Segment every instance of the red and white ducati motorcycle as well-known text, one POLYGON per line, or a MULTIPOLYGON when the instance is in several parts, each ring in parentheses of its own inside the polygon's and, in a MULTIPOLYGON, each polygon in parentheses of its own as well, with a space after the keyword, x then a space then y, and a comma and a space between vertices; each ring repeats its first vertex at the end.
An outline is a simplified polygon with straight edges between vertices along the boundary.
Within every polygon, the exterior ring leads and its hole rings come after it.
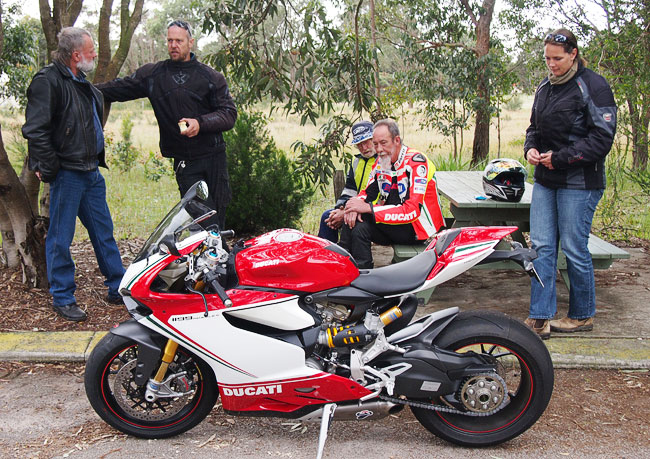
POLYGON ((496 244, 516 227, 480 227, 445 230, 438 234, 423 253, 400 264, 360 271, 347 251, 320 238, 289 229, 277 230, 244 242, 239 240, 228 252, 222 240, 229 233, 203 229, 198 223, 213 214, 196 197, 205 198, 205 185, 199 181, 170 212, 152 234, 125 275, 119 290, 132 319, 113 328, 94 349, 85 368, 85 387, 91 405, 108 424, 128 434, 148 438, 161 438, 179 434, 202 422, 220 396, 224 412, 233 415, 269 416, 321 422, 318 455, 322 454, 330 420, 377 420, 408 406, 422 425, 439 437, 460 445, 483 446, 504 442, 529 429, 544 412, 552 393, 554 376, 550 355, 541 340, 521 323, 502 314, 445 309, 413 320, 418 306, 417 292, 434 287, 480 263, 513 259, 533 275, 534 251, 513 243, 513 250, 495 250, 496 244))

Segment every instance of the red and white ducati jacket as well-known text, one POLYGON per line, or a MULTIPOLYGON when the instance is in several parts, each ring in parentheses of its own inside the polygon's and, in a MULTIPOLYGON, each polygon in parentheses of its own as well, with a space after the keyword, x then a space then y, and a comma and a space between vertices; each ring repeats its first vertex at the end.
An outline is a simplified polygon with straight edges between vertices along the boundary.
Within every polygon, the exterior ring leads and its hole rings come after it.
POLYGON ((401 149, 397 160, 389 171, 381 167, 380 160, 376 162, 370 174, 366 188, 359 194, 360 198, 372 204, 379 195, 379 201, 372 207, 376 223, 391 224, 412 224, 418 240, 424 240, 436 233, 444 224, 435 177, 435 166, 421 153, 404 145, 401 149), (395 184, 392 177, 396 177, 395 184))

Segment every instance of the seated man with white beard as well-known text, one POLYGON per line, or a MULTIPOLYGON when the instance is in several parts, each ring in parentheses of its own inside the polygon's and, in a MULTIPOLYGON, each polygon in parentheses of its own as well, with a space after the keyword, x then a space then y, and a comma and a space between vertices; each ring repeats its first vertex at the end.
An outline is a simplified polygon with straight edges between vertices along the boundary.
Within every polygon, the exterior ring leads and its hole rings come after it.
POLYGON ((423 154, 402 144, 398 126, 394 120, 386 119, 377 122, 374 126, 373 142, 378 158, 371 172, 366 188, 356 197, 349 199, 346 206, 340 245, 347 249, 355 259, 360 270, 374 267, 370 243, 374 242, 382 245, 399 244, 410 244, 427 239, 437 232, 444 224, 435 178, 435 167, 423 154))

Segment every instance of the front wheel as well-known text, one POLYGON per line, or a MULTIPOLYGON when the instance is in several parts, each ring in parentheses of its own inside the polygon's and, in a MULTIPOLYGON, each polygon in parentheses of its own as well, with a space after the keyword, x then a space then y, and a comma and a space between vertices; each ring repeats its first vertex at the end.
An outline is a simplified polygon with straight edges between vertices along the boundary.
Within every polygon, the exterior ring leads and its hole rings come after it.
MULTIPOLYGON (((506 401, 500 410, 489 416, 472 416, 412 407, 412 411, 420 423, 432 433, 450 442, 464 446, 487 446, 501 443, 519 435, 531 427, 544 412, 552 395, 554 380, 552 361, 547 349, 540 339, 520 322, 498 313, 469 311, 459 314, 432 343, 441 348, 457 352, 473 352, 484 355, 496 364, 497 373, 506 386, 506 401)), ((454 400, 456 406, 467 406, 466 411, 470 414, 476 411, 472 407, 472 398, 465 391, 482 378, 467 378, 460 385, 454 400)), ((449 406, 449 400, 431 400, 432 403, 449 406)))
POLYGON ((176 397, 160 398, 152 402, 145 400, 145 387, 137 385, 134 380, 138 353, 138 342, 109 333, 96 345, 86 365, 85 378, 85 387, 88 399, 94 409, 104 421, 121 431, 130 435, 145 438, 164 438, 180 434, 194 427, 206 417, 214 406, 218 396, 218 387, 212 371, 208 365, 182 348, 178 348, 174 360, 170 363, 166 378, 172 374, 176 375, 170 382, 170 388, 181 395, 176 397))

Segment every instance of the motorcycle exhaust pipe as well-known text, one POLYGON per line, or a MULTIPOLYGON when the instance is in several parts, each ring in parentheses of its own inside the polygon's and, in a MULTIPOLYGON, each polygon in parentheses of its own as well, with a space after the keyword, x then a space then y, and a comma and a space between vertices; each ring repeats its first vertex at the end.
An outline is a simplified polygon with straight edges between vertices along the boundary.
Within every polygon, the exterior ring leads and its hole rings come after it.
MULTIPOLYGON (((377 401, 367 402, 360 404, 356 403, 344 405, 338 403, 332 420, 354 421, 371 420, 377 420, 398 412, 403 409, 403 405, 399 405, 391 402, 376 400, 377 401)), ((323 407, 297 420, 304 422, 320 422, 323 411, 323 407)))

